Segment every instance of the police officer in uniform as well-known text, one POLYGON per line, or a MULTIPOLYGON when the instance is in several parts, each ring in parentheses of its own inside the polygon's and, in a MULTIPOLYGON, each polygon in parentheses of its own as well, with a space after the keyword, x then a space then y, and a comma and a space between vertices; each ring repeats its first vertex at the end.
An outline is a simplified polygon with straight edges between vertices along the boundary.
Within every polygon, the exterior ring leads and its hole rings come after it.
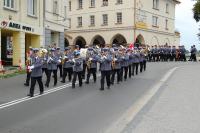
POLYGON ((73 63, 72 58, 73 60, 73 53, 69 50, 72 50, 68 47, 65 48, 65 52, 62 62, 63 60, 63 74, 62 81, 60 82, 65 83, 66 76, 68 75, 68 80, 70 83, 72 79, 73 69, 73 63))
POLYGON ((51 47, 50 52, 48 56, 48 61, 47 59, 48 67, 47 65, 48 72, 47 81, 45 85, 47 87, 49 87, 49 85, 51 77, 51 73, 53 73, 54 82, 54 86, 58 85, 57 84, 57 64, 62 62, 61 61, 58 57, 59 56, 56 56, 54 52, 56 51, 54 50, 56 49, 52 48, 51 47))
MULTIPOLYGON (((61 60, 63 55, 62 54, 61 50, 60 52, 60 47, 57 47, 56 50, 56 54, 57 58, 61 60)), ((60 73, 60 77, 64 76, 63 75, 63 71, 62 64, 61 62, 57 64, 57 68, 59 69, 60 73)))
POLYGON ((133 70, 134 68, 133 73, 136 73, 137 76, 138 74, 138 69, 140 61, 140 54, 138 48, 136 48, 134 49, 135 53, 134 51, 135 55, 134 65, 133 70))
POLYGON ((86 59, 87 67, 87 75, 86 82, 84 83, 89 84, 90 75, 92 74, 93 76, 94 84, 96 81, 97 76, 96 75, 97 69, 98 55, 94 54, 94 50, 91 46, 89 49, 88 47, 86 59))
POLYGON ((32 65, 28 68, 31 72, 31 79, 30 94, 29 92, 28 96, 33 97, 34 95, 34 90, 36 82, 37 81, 39 85, 40 93, 41 94, 43 94, 44 90, 43 84, 42 81, 42 61, 38 55, 39 49, 34 49, 33 52, 34 52, 34 56, 32 58, 32 65))
POLYGON ((125 82, 127 80, 128 70, 129 60, 129 56, 126 50, 126 48, 122 48, 122 55, 121 59, 122 57, 121 66, 122 66, 121 69, 121 73, 122 77, 121 75, 121 81, 123 81, 123 75, 124 77, 125 82))
POLYGON ((72 88, 75 88, 75 85, 77 77, 78 76, 79 83, 79 87, 82 87, 82 78, 83 64, 83 60, 80 56, 80 51, 78 50, 74 52, 74 57, 72 61, 73 61, 73 77, 72 84, 72 88))
POLYGON ((112 68, 111 69, 112 56, 107 53, 109 53, 109 49, 107 48, 103 48, 102 51, 101 55, 99 59, 100 64, 101 78, 101 86, 100 90, 103 91, 104 89, 104 87, 105 77, 106 79, 108 89, 110 89, 110 76, 112 68))
POLYGON ((116 47, 115 46, 114 51, 113 55, 114 53, 113 57, 114 57, 112 61, 112 68, 113 70, 111 78, 111 82, 112 86, 114 83, 116 72, 117 74, 117 83, 118 85, 120 81, 120 77, 121 63, 121 55, 120 57, 118 50, 120 50, 116 47))

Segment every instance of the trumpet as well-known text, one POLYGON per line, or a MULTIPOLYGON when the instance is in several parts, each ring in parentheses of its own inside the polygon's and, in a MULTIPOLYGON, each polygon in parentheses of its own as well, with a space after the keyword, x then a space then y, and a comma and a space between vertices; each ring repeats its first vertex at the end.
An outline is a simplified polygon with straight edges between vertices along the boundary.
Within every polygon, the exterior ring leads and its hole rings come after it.
POLYGON ((116 55, 114 53, 113 56, 112 65, 111 63, 112 67, 112 69, 115 69, 116 65, 116 57, 115 59, 116 55))
POLYGON ((26 62, 27 70, 30 74, 31 71, 30 66, 32 66, 32 62, 33 63, 29 53, 27 53, 27 58, 26 62))

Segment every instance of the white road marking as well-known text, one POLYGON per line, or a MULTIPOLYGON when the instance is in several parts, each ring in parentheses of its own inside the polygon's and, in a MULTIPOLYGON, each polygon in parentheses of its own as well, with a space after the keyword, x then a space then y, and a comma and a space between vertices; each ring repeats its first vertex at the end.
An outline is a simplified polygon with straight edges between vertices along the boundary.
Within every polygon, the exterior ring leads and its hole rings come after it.
MULTIPOLYGON (((14 100, 0 105, 0 110, 5 108, 8 107, 21 103, 27 101, 35 99, 48 94, 59 91, 71 86, 73 84, 69 83, 55 88, 54 88, 44 91, 45 92, 41 95, 37 94, 34 95, 34 97, 27 97, 29 96, 26 97, 14 100)), ((101 76, 99 75, 101 74, 97 74, 97 77, 101 76)), ((81 81, 83 82, 86 80, 81 81)), ((75 83, 78 84, 78 82, 75 83)))
POLYGON ((148 91, 135 103, 115 122, 107 129, 106 129, 104 133, 121 133, 126 127, 135 117, 141 110, 151 99, 158 91, 161 87, 169 78, 172 74, 178 67, 175 67, 171 69, 162 77, 163 78, 148 91))

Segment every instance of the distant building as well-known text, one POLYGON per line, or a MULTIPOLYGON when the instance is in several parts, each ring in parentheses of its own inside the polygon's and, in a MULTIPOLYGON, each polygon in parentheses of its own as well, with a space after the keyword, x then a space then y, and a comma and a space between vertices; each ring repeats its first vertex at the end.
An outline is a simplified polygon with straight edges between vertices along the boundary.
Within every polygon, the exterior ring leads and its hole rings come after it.
POLYGON ((25 63, 26 52, 27 52, 29 47, 40 47, 43 43, 43 1, 41 0, 1 0, 0 3, 0 60, 2 60, 5 64, 9 65, 18 66, 20 62, 23 66, 25 63))
POLYGON ((64 36, 64 31, 68 28, 67 11, 67 0, 44 0, 44 19, 45 37, 45 46, 51 45, 54 44, 62 48, 63 49, 65 45, 64 36))
POLYGON ((69 20, 70 26, 69 30, 65 34, 66 38, 70 45, 79 45, 83 47, 87 44, 88 45, 103 44, 123 44, 138 43, 142 45, 174 45, 178 46, 179 42, 180 36, 176 36, 175 29, 175 5, 181 3, 177 0, 86 0, 68 0, 69 9, 69 20))
POLYGON ((64 31, 68 28, 67 9, 67 0, 1 0, 0 3, 0 58, 6 65, 19 66, 19 62, 20 64, 25 65, 26 54, 29 50, 28 51, 29 47, 42 47, 40 46, 46 47, 53 44, 62 48, 64 48, 64 31))

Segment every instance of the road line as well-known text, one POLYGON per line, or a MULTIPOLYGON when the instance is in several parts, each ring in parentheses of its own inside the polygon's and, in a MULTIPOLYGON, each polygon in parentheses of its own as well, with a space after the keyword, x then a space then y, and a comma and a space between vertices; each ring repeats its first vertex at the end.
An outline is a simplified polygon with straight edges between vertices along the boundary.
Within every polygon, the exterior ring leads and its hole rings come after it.
POLYGON ((178 67, 175 67, 171 69, 162 77, 163 78, 148 91, 135 103, 115 122, 107 129, 106 129, 104 133, 121 133, 126 127, 135 117, 142 109, 152 98, 158 91, 161 87, 169 78, 178 67))
MULTIPOLYGON (((5 108, 8 107, 21 103, 27 101, 35 99, 48 94, 52 94, 51 93, 59 91, 71 86, 72 84, 73 83, 69 83, 55 88, 54 88, 44 91, 44 94, 40 95, 38 94, 40 93, 35 94, 34 97, 26 97, 14 100, 0 105, 0 110, 5 108)), ((101 76, 99 75, 101 74, 97 74, 97 77, 101 76)), ((79 82, 74 83, 77 85, 78 83, 79 82)), ((81 81, 83 82, 86 80, 81 81)))
POLYGON ((10 106, 14 105, 27 101, 35 99, 48 94, 59 91, 59 90, 63 90, 63 89, 71 86, 71 83, 69 84, 58 87, 55 88, 50 90, 45 91, 44 94, 40 95, 39 94, 35 94, 35 96, 33 97, 26 97, 16 100, 3 104, 0 105, 0 110, 6 108, 6 107, 10 107, 10 106))

